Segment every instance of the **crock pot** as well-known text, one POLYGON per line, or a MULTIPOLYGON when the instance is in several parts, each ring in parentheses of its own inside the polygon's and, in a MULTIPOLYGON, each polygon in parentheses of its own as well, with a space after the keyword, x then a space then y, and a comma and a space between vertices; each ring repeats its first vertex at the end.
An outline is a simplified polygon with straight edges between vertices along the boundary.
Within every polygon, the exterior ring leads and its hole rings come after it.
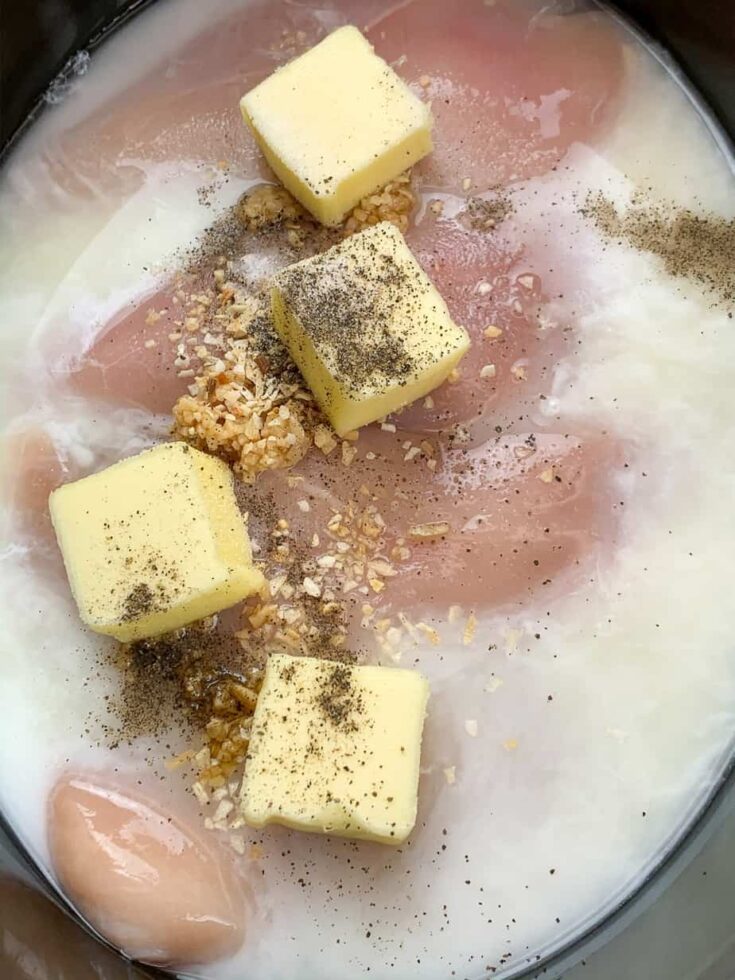
MULTIPOLYGON (((117 980, 163 976, 161 972, 130 963, 92 937, 47 886, 0 814, 0 975, 2 979, 117 980)), ((44 91, 77 50, 92 50, 154 0, 4 0, 0 36, 0 145, 5 151, 41 109, 44 91)), ((735 3, 731 0, 619 0, 618 9, 673 55, 727 133, 735 139, 735 3)), ((549 961, 522 975, 524 980, 563 977, 583 963, 588 954, 616 937, 617 948, 625 949, 627 927, 645 908, 650 908, 702 849, 716 832, 722 837, 724 825, 729 827, 726 845, 735 851, 735 764, 723 779, 682 840, 636 892, 595 927, 549 961)), ((735 975, 735 918, 731 913, 732 933, 706 966, 706 980, 731 980, 735 975)), ((625 980, 649 980, 649 966, 621 964, 618 972, 603 975, 625 980)), ((689 980, 692 972, 667 973, 667 980, 689 980)), ((729 905, 734 908, 735 876, 729 880, 729 905)), ((598 980, 592 967, 588 980, 598 980)), ((695 976, 705 978, 704 966, 695 976)), ((735 856, 729 866, 735 869, 735 856)))

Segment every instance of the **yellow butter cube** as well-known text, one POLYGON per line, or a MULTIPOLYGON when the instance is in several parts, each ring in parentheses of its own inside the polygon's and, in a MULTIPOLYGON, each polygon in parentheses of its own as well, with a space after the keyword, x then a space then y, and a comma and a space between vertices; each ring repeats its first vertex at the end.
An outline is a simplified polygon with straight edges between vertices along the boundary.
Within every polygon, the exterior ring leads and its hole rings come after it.
POLYGON ((236 502, 230 470, 223 462, 179 442, 161 445, 52 492, 50 499, 50 512, 71 586, 82 620, 95 631, 114 636, 125 642, 174 630, 230 606, 262 588, 263 576, 254 566, 247 531, 236 502))
POLYGON ((271 168, 289 191, 324 225, 335 225, 364 197, 386 184, 431 151, 431 115, 427 106, 417 98, 386 62, 379 58, 357 28, 349 26, 336 30, 316 46, 270 76, 242 98, 240 105, 245 121, 250 126, 271 168))
POLYGON ((388 415, 430 392, 444 381, 470 346, 466 330, 454 324, 444 300, 413 257, 398 229, 385 221, 348 238, 331 249, 285 269, 273 278, 272 301, 275 326, 332 426, 340 435, 388 415))
POLYGON ((407 839, 416 821, 421 739, 429 692, 427 679, 415 671, 374 666, 350 666, 318 659, 277 654, 270 656, 253 720, 242 790, 243 816, 256 829, 275 822, 297 829, 398 845, 407 839))

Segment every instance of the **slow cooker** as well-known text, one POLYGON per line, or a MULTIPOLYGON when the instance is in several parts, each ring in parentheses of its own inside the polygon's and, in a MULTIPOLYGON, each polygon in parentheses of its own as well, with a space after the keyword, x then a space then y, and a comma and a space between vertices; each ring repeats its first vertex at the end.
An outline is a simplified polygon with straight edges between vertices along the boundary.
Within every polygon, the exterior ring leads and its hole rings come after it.
MULTIPOLYGON (((594 928, 550 960, 521 975, 525 978, 567 978, 571 980, 694 980, 734 980, 735 971, 735 765, 731 767, 682 839, 635 893, 594 928)), ((0 814, 0 975, 4 980, 57 978, 110 980, 163 976, 159 971, 129 963, 97 940, 49 888, 0 814)), ((92 51, 154 0, 26 0, 25 4, 5 0, 0 33, 0 144, 6 151, 42 109, 44 91, 77 51, 92 51)), ((735 137, 735 5, 729 0, 619 0, 618 10, 673 55, 729 136, 735 137)))

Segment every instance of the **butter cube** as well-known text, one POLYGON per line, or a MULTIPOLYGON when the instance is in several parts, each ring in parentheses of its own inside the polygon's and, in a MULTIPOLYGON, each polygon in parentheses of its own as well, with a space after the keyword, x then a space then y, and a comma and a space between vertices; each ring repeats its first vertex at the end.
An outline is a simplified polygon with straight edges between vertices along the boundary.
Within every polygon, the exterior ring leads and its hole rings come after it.
POLYGON ((275 822, 296 829, 398 845, 407 839, 416 821, 421 739, 429 691, 426 679, 415 671, 374 666, 349 666, 329 661, 277 654, 270 656, 253 720, 242 790, 243 817, 256 829, 275 822))
POLYGON ((52 520, 81 618, 91 629, 126 642, 174 630, 234 604, 261 588, 264 576, 253 565, 248 534, 235 499, 231 474, 226 464, 181 442, 161 445, 120 462, 96 474, 63 486, 52 493, 49 502, 52 520))
POLYGON ((385 185, 431 151, 431 115, 427 106, 417 98, 386 62, 379 58, 357 28, 349 26, 336 30, 316 46, 271 75, 241 99, 241 111, 273 171, 289 191, 324 225, 336 225, 360 199, 385 185))
POLYGON ((271 296, 275 326, 319 404, 337 433, 341 435, 385 416, 426 395, 444 381, 470 346, 466 331, 453 323, 445 302, 412 255, 400 232, 391 223, 383 222, 354 235, 324 253, 313 256, 283 270, 274 277, 271 296))

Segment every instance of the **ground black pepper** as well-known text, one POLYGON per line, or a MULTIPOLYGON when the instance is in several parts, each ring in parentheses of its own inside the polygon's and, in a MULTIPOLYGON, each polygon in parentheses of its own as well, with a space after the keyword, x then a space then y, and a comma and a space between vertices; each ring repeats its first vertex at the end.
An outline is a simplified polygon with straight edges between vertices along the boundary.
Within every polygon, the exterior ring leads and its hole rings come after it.
POLYGON ((316 699, 323 716, 335 727, 345 731, 353 732, 358 730, 357 720, 364 707, 361 696, 353 681, 353 671, 349 666, 335 665, 326 671, 320 682, 320 689, 316 699))
POLYGON ((515 210, 512 201, 506 194, 499 194, 495 197, 490 199, 478 197, 470 198, 465 209, 460 213, 460 220, 473 231, 491 231, 511 214, 515 210))
POLYGON ((264 657, 253 651, 245 651, 235 636, 208 620, 162 636, 118 646, 112 656, 121 672, 121 692, 112 704, 117 720, 117 726, 108 725, 109 734, 117 741, 130 741, 136 737, 160 734, 173 724, 188 729, 200 728, 215 714, 222 716, 243 710, 231 692, 238 685, 252 686, 264 662, 264 657))
POLYGON ((288 307, 306 327, 310 339, 328 363, 336 381, 355 391, 370 383, 383 387, 397 379, 405 380, 418 368, 401 335, 394 328, 394 315, 415 293, 417 318, 421 316, 417 283, 392 255, 381 252, 373 242, 368 247, 369 262, 359 265, 338 250, 326 253, 282 272, 278 278, 278 287, 288 307))
POLYGON ((713 214, 696 214, 691 210, 649 201, 641 194, 634 197, 631 207, 624 213, 620 213, 613 203, 600 194, 591 194, 580 210, 582 214, 593 220, 600 231, 609 238, 626 242, 636 248, 647 251, 659 257, 670 275, 690 279, 717 297, 720 302, 730 305, 735 301, 735 219, 728 220, 713 214))
POLYGON ((139 619, 148 614, 156 610, 157 606, 156 596, 153 591, 147 583, 141 582, 134 587, 125 598, 123 605, 123 613, 121 618, 123 622, 128 622, 139 619))

